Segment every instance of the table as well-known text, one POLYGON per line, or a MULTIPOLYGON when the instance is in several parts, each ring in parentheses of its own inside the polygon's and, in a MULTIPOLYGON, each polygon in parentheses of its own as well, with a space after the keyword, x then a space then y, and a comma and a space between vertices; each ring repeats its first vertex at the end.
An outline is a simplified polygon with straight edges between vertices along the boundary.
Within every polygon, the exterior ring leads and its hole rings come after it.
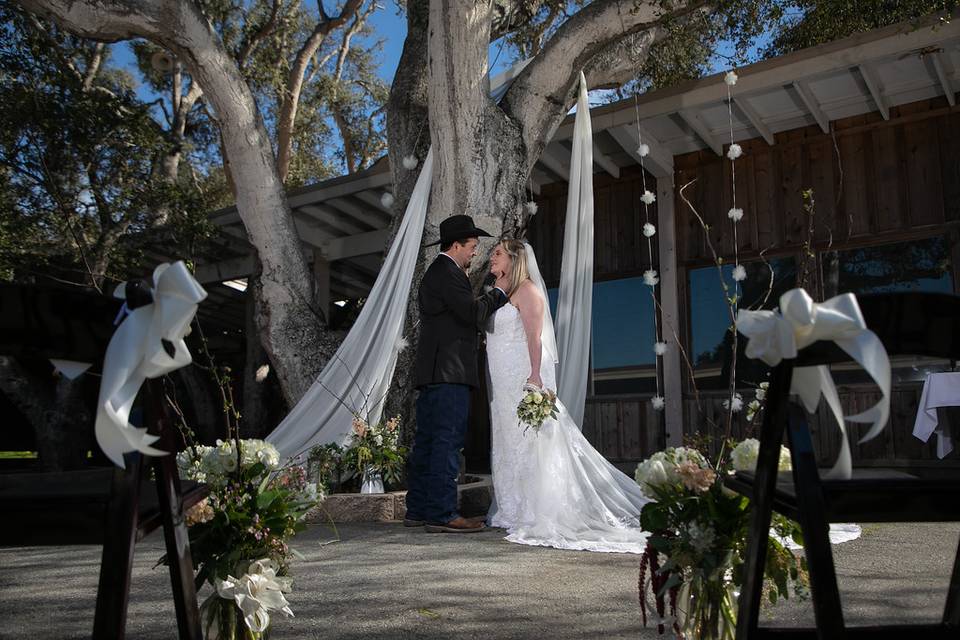
POLYGON ((953 445, 952 436, 947 427, 939 424, 937 411, 938 407, 960 406, 960 372, 937 372, 928 374, 923 387, 914 428, 913 435, 926 443, 934 432, 937 436, 937 456, 942 459, 953 451, 953 445))

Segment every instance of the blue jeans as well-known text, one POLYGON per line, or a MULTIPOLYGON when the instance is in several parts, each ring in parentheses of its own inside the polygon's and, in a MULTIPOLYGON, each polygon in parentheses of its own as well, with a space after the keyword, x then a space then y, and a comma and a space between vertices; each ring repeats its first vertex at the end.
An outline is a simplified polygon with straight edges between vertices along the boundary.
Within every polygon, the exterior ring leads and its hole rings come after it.
POLYGON ((470 386, 444 383, 426 386, 420 389, 416 404, 417 429, 407 468, 408 491, 406 498, 407 518, 437 523, 445 523, 459 516, 457 509, 457 478, 459 474, 459 453, 463 446, 469 418, 470 386))

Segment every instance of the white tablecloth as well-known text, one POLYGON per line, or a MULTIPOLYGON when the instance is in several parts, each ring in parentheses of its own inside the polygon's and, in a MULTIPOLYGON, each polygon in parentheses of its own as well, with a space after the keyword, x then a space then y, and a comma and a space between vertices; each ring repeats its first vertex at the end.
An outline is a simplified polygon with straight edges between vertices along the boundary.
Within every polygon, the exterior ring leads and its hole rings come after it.
POLYGON ((938 372, 928 374, 923 388, 914 428, 913 435, 926 443, 935 432, 937 436, 937 454, 939 458, 943 458, 953 451, 952 436, 944 426, 938 424, 937 407, 960 406, 960 372, 938 372))

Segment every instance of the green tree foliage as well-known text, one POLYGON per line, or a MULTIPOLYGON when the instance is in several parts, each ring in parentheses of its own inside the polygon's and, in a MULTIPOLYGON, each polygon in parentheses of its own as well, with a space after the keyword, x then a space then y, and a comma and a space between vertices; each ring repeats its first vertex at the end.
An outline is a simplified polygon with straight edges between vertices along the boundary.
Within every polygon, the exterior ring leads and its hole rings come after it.
POLYGON ((956 8, 956 0, 795 0, 785 4, 785 11, 771 43, 765 52, 766 56, 780 55, 889 25, 916 19, 940 12, 947 20, 956 8))
POLYGON ((157 175, 158 162, 169 151, 166 137, 134 91, 132 78, 110 65, 110 47, 77 38, 0 1, 0 21, 3 25, 0 46, 0 277, 7 279, 32 279, 39 275, 100 287, 106 279, 121 279, 139 263, 139 254, 146 242, 174 241, 189 255, 195 252, 208 231, 202 217, 208 205, 188 180, 165 181, 157 175), (164 211, 165 230, 158 236, 158 214, 164 211))

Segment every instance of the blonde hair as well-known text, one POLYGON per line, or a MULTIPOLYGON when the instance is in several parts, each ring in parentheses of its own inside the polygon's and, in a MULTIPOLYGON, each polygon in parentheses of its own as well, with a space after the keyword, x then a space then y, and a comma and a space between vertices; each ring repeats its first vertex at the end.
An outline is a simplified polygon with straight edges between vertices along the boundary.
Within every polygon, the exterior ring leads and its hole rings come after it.
POLYGON ((529 278, 525 247, 524 243, 518 240, 510 238, 505 238, 501 240, 500 245, 507 254, 511 258, 512 264, 509 275, 510 289, 507 293, 508 297, 512 295, 523 281, 529 278))

